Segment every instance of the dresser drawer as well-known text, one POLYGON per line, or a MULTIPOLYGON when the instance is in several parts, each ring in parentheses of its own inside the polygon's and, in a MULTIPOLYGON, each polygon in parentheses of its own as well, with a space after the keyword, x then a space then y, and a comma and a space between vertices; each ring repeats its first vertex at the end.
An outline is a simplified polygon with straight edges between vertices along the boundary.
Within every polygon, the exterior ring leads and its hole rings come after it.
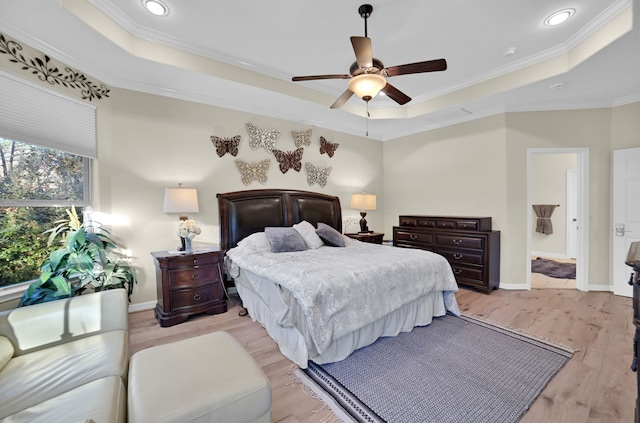
POLYGON ((464 284, 469 284, 481 286, 487 285, 484 281, 484 268, 472 268, 464 266, 459 266, 452 263, 451 266, 457 282, 464 284))
POLYGON ((430 233, 426 233, 407 231, 397 230, 395 233, 396 240, 401 241, 424 245, 434 245, 434 235, 430 233))
POLYGON ((436 246, 452 247, 482 250, 484 247, 484 239, 481 237, 474 237, 462 235, 449 235, 438 234, 436 237, 436 246))
POLYGON ((174 312, 183 309, 191 308, 206 304, 217 299, 217 284, 210 284, 197 289, 187 289, 174 292, 171 293, 171 308, 174 312))
POLYGON ((170 290, 188 288, 194 288, 214 282, 220 282, 219 267, 216 265, 209 265, 173 270, 169 270, 170 290))
POLYGON ((443 256, 452 264, 459 263, 464 264, 479 265, 483 265, 484 261, 484 254, 481 252, 476 253, 474 252, 468 252, 461 250, 452 250, 438 249, 437 253, 443 256))
POLYGON ((219 258, 218 254, 189 254, 191 255, 178 256, 174 256, 169 258, 162 263, 161 264, 161 268, 166 269, 177 269, 187 267, 210 265, 219 263, 219 258))

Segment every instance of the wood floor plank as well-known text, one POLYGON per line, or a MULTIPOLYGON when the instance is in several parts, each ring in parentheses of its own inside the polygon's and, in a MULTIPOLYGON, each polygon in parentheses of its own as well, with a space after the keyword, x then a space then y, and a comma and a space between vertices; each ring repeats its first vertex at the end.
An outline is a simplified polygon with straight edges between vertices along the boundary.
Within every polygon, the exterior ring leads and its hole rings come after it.
MULTIPOLYGON (((576 350, 573 357, 551 381, 521 420, 524 423, 581 423, 628 422, 633 421, 636 394, 636 374, 630 370, 633 334, 631 299, 602 292, 585 293, 575 290, 545 288, 529 291, 511 291, 499 289, 488 295, 462 288, 456 295, 461 312, 576 350)), ((151 310, 129 314, 132 352, 149 347, 221 330, 227 331, 238 340, 264 370, 272 385, 272 421, 280 423, 330 423, 339 421, 326 405, 308 393, 291 373, 297 367, 282 355, 263 327, 247 316, 240 317, 238 304, 229 302, 229 312, 215 316, 203 315, 190 318, 187 322, 168 328, 160 328, 151 310)))

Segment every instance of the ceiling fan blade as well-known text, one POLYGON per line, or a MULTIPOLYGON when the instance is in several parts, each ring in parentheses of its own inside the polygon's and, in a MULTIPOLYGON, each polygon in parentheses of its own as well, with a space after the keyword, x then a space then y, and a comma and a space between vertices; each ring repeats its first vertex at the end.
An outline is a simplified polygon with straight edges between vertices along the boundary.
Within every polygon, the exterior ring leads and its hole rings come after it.
POLYGON ((411 101, 411 98, 387 82, 386 86, 380 91, 399 104, 403 105, 411 101))
POLYGON ((396 66, 389 67, 384 70, 387 76, 393 76, 411 74, 427 72, 442 71, 447 70, 447 63, 445 59, 437 59, 433 60, 420 62, 396 66))
POLYGON ((348 89, 329 107, 332 109, 336 109, 342 107, 351 97, 354 93, 350 90, 348 89))
POLYGON ((344 74, 329 74, 325 75, 319 75, 301 76, 297 76, 292 78, 293 83, 294 82, 303 81, 315 80, 334 79, 350 79, 352 75, 344 74))
POLYGON ((373 61, 371 43, 371 39, 366 37, 354 36, 350 37, 351 41, 355 54, 357 63, 359 67, 364 68, 369 68, 373 67, 373 61))

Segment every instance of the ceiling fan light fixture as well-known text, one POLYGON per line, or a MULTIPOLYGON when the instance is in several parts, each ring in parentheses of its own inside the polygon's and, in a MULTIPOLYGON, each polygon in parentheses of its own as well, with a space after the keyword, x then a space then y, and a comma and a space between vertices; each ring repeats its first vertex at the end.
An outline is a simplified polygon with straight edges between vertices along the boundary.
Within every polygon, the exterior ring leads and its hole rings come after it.
POLYGON ((169 9, 167 5, 162 2, 158 0, 142 0, 142 3, 145 9, 154 15, 159 16, 167 16, 169 13, 169 9))
POLYGON ((386 80, 383 76, 376 74, 362 74, 356 76, 349 80, 348 87, 349 89, 364 101, 369 101, 379 93, 387 84, 386 80))
POLYGON ((551 15, 545 19, 544 24, 548 26, 552 26, 560 24, 564 22, 568 19, 575 13, 575 9, 571 8, 567 8, 569 9, 564 9, 556 12, 551 15))

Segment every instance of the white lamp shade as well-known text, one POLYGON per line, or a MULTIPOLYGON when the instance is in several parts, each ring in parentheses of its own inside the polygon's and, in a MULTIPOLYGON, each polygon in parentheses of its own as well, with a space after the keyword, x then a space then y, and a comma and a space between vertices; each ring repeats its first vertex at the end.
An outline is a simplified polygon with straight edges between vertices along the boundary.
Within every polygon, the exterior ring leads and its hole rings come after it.
POLYGON ((386 85, 386 80, 383 76, 376 74, 362 74, 349 79, 348 88, 363 100, 368 101, 377 95, 386 85))
POLYGON ((354 209, 365 210, 376 210, 376 195, 372 194, 366 194, 363 193, 359 194, 352 194, 350 204, 350 208, 354 209))
POLYGON ((197 189, 181 188, 165 188, 164 205, 164 213, 196 213, 199 211, 197 194, 197 189))

